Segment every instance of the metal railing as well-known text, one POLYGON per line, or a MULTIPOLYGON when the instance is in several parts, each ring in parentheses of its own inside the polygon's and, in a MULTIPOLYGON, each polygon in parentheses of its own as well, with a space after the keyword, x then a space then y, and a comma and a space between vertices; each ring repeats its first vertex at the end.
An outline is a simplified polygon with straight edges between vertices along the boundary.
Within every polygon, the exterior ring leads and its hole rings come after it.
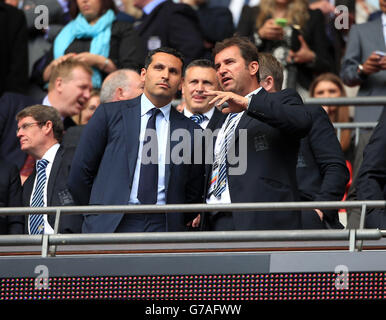
POLYGON ((354 97, 348 97, 326 98, 304 98, 304 104, 317 105, 325 105, 346 106, 359 106, 363 107, 368 106, 378 106, 386 105, 386 96, 358 96, 354 97))
POLYGON ((54 231, 53 235, 0 235, 0 246, 10 246, 41 245, 42 256, 55 255, 56 245, 105 244, 161 243, 184 243, 248 241, 286 241, 333 240, 349 240, 349 251, 360 251, 364 240, 378 240, 386 236, 386 231, 375 229, 364 229, 366 210, 372 208, 386 208, 386 201, 334 201, 322 202, 294 202, 268 203, 247 203, 208 205, 204 204, 132 205, 102 206, 36 207, 0 208, 0 215, 52 214, 56 215, 54 231), (236 212, 241 215, 243 211, 265 211, 304 210, 313 208, 324 209, 355 208, 361 208, 360 224, 358 229, 342 230, 294 230, 272 231, 247 231, 171 232, 133 233, 78 234, 58 234, 60 215, 65 214, 110 214, 123 213, 127 214, 144 213, 188 212, 192 213, 207 212, 236 212))

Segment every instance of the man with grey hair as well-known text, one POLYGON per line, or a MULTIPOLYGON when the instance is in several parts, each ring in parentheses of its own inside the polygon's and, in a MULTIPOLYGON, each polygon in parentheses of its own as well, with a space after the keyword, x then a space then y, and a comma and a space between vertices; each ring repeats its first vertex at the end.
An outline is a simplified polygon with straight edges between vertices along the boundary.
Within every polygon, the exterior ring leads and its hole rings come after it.
POLYGON ((144 85, 138 72, 134 70, 128 69, 121 69, 116 71, 109 74, 103 82, 101 89, 100 98, 101 103, 113 102, 115 101, 128 100, 138 96, 142 94, 144 85))

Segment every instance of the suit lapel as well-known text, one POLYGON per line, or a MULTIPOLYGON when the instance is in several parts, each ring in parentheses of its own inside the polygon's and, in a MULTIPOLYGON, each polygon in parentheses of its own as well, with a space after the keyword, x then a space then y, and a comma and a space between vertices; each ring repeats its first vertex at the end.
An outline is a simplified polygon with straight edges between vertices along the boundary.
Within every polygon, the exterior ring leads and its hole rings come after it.
POLYGON ((140 126, 141 121, 140 117, 141 103, 141 96, 140 96, 132 100, 128 100, 125 105, 122 109, 122 113, 124 128, 126 143, 126 152, 128 159, 129 179, 130 185, 134 175, 138 153, 139 146, 140 126))
POLYGON ((170 153, 166 156, 167 162, 165 165, 165 188, 166 200, 167 198, 167 192, 172 169, 174 165, 172 160, 171 159, 171 153, 174 147, 177 145, 178 141, 171 141, 171 135, 173 134, 174 130, 184 128, 184 121, 182 121, 181 117, 182 115, 172 107, 170 109, 170 113, 168 139, 166 150, 167 153, 170 153))
POLYGON ((371 30, 369 30, 369 35, 371 34, 373 38, 372 42, 375 43, 377 43, 380 47, 380 49, 378 50, 384 51, 386 50, 386 46, 383 31, 382 18, 381 18, 374 20, 375 21, 371 24, 369 24, 369 27, 371 27, 371 30))
POLYGON ((63 147, 60 147, 57 152, 55 156, 54 161, 51 168, 50 174, 48 179, 47 192, 47 206, 50 206, 52 202, 53 193, 53 189, 55 184, 56 178, 60 169, 64 151, 63 147))
POLYGON ((153 22, 155 18, 155 17, 167 1, 165 1, 154 8, 151 13, 142 20, 138 26, 137 24, 137 30, 139 34, 142 34, 149 24, 153 22))

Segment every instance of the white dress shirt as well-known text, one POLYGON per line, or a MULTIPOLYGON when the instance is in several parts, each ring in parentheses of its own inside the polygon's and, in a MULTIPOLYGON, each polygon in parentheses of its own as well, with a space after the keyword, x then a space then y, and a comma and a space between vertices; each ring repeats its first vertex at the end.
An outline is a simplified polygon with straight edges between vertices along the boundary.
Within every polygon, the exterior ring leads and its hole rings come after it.
MULTIPOLYGON (((50 174, 55 157, 60 146, 57 142, 57 144, 55 144, 49 149, 46 152, 41 159, 45 159, 49 162, 46 168, 46 176, 47 178, 44 189, 44 207, 47 207, 47 190, 50 174)), ((51 226, 48 222, 47 215, 45 214, 43 215, 44 223, 44 234, 53 234, 54 232, 53 226, 51 226)), ((31 195, 30 201, 30 205, 31 205, 32 199, 35 189, 37 181, 37 173, 36 175, 31 195)), ((30 231, 29 218, 28 220, 28 231, 31 235, 30 231)))
MULTIPOLYGON (((206 204, 224 204, 231 203, 231 198, 229 190, 228 177, 226 177, 227 181, 226 188, 219 198, 215 197, 212 192, 210 197, 206 199, 206 204)), ((217 137, 214 150, 214 160, 216 161, 217 157, 220 153, 221 148, 224 142, 225 137, 228 130, 225 130, 225 127, 228 121, 230 114, 229 114, 222 126, 217 137)), ((241 118, 245 112, 241 112, 233 118, 227 127, 228 129, 232 127, 232 123, 235 123, 234 129, 235 131, 241 118)), ((258 88, 244 97, 248 97, 247 98, 257 93, 261 90, 261 87, 258 88)), ((219 168, 217 166, 217 171, 219 168)), ((213 177, 213 172, 212 175, 213 177)))
MULTIPOLYGON (((158 189, 157 204, 166 204, 165 185, 165 174, 166 152, 166 148, 168 144, 168 140, 170 124, 169 120, 170 114, 171 103, 170 103, 158 109, 162 112, 156 116, 156 128, 158 143, 158 189)), ((150 117, 150 113, 147 112, 155 107, 146 96, 145 94, 142 94, 141 99, 141 120, 140 129, 139 146, 136 165, 131 192, 130 193, 129 204, 140 204, 140 203, 137 197, 140 174, 141 162, 142 156, 143 142, 148 121, 150 117)))

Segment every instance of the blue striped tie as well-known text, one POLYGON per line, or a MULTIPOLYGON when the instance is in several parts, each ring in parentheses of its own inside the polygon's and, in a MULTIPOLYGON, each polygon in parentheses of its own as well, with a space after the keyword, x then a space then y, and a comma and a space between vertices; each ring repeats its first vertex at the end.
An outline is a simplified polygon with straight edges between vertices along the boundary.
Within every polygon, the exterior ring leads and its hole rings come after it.
POLYGON ((215 197, 220 198, 221 194, 225 191, 226 187, 227 179, 227 169, 226 158, 227 154, 230 144, 230 142, 234 134, 235 129, 236 121, 231 122, 239 113, 232 113, 228 116, 224 131, 225 135, 219 154, 213 166, 212 173, 217 169, 217 174, 211 180, 211 185, 210 189, 215 197))
MULTIPOLYGON (((44 190, 47 178, 46 175, 46 168, 48 164, 48 160, 43 159, 38 161, 36 165, 37 171, 37 180, 36 184, 31 203, 31 207, 44 207, 44 190)), ((30 214, 29 217, 30 230, 30 234, 44 234, 44 223, 43 214, 30 214)))
POLYGON ((202 114, 198 113, 196 114, 192 114, 194 115, 190 116, 190 119, 194 121, 195 122, 200 125, 203 121, 204 122, 207 118, 208 117, 202 114))

